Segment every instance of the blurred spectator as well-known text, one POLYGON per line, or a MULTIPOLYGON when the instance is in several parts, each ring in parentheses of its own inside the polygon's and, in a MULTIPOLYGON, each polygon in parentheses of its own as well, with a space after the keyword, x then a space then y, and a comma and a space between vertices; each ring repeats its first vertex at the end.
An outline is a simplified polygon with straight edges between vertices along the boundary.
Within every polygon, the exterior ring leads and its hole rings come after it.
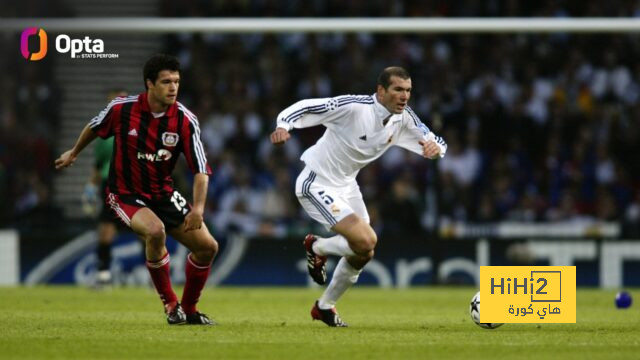
POLYGON ((259 234, 263 204, 263 199, 258 189, 251 183, 252 175, 252 169, 246 166, 240 166, 235 168, 230 186, 223 194, 219 201, 219 206, 218 211, 212 214, 212 222, 217 230, 223 234, 234 233, 241 233, 247 236, 254 236, 259 234))
POLYGON ((398 242, 405 242, 423 238, 424 231, 421 225, 421 215, 423 208, 421 204, 419 191, 415 186, 411 173, 405 172, 397 177, 391 184, 389 192, 382 198, 380 218, 383 222, 382 233, 382 238, 393 243, 398 242))

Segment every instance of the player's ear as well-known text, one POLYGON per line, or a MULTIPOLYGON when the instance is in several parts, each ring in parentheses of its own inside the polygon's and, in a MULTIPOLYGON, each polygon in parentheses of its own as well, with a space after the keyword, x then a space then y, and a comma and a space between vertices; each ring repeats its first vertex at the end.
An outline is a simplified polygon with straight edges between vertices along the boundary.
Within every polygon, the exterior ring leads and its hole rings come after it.
POLYGON ((154 85, 154 84, 150 79, 146 79, 145 82, 147 86, 148 89, 153 87, 154 85))

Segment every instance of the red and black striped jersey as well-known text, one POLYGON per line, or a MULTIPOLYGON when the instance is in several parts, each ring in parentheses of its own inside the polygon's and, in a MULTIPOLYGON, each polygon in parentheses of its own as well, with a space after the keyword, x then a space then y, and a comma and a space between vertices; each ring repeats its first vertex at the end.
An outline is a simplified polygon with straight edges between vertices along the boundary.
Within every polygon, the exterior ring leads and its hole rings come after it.
POLYGON ((114 136, 114 145, 109 174, 108 185, 111 192, 122 195, 133 194, 153 199, 173 193, 173 182, 171 175, 180 153, 184 153, 187 163, 194 173, 211 174, 200 136, 200 131, 197 117, 183 105, 177 102, 170 106, 162 116, 155 117, 150 110, 146 92, 139 95, 116 98, 102 111, 90 121, 89 126, 97 135, 103 138, 114 136))

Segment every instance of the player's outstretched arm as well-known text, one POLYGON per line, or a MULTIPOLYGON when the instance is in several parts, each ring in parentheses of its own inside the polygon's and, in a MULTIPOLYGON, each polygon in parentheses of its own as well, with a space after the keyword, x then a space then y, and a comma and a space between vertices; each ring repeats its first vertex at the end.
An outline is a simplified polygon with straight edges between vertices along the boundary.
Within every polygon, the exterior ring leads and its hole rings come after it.
POLYGON ((287 130, 283 128, 279 127, 275 129, 275 131, 271 133, 270 137, 271 143, 277 145, 284 144, 291 136, 287 130))
POLYGON ((73 148, 63 153, 60 157, 55 160, 55 166, 56 170, 68 167, 73 165, 79 154, 84 148, 94 140, 97 136, 89 126, 88 124, 82 131, 75 144, 73 148))

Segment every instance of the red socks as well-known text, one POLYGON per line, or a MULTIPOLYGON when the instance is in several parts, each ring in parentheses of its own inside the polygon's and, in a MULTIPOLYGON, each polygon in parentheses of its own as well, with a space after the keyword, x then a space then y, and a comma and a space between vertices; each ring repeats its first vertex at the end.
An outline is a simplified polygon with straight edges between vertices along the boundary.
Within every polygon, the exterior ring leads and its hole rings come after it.
POLYGON ((168 252, 163 258, 156 262, 146 261, 146 265, 149 271, 151 278, 158 293, 162 301, 166 308, 170 307, 177 302, 177 297, 172 288, 170 276, 170 257, 168 252))
MULTIPOLYGON (((186 314, 192 314, 196 312, 196 306, 209 275, 211 264, 200 264, 195 262, 192 258, 191 252, 187 257, 185 268, 186 281, 181 302, 181 305, 186 314)), ((162 259, 156 262, 151 262, 147 261, 146 264, 155 287, 166 309, 172 308, 177 302, 177 297, 172 288, 170 276, 170 257, 168 252, 162 259)))
POLYGON ((186 314, 192 314, 196 312, 196 305, 199 300, 202 290, 204 287, 210 271, 211 263, 205 264, 196 263, 192 258, 191 252, 187 257, 185 268, 186 281, 181 302, 182 307, 186 314))

